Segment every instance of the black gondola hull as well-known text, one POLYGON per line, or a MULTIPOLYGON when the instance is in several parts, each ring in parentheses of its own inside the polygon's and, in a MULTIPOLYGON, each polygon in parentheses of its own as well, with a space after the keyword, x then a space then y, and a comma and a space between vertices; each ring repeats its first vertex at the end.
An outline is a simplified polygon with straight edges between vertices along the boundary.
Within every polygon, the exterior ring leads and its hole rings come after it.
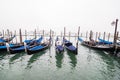
POLYGON ((36 50, 33 50, 27 49, 27 54, 30 55, 36 53, 40 51, 42 51, 50 47, 49 45, 45 46, 44 47, 44 48, 36 50))

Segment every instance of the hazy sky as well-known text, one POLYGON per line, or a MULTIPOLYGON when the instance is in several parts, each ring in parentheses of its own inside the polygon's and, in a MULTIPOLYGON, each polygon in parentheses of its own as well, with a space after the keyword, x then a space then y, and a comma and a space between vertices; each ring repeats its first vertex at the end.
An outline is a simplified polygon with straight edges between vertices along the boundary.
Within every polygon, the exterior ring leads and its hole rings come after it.
MULTIPOLYGON (((78 26, 81 26, 81 31, 85 31, 89 30, 105 32, 103 31, 112 32, 114 31, 114 27, 112 25, 111 27, 111 22, 117 18, 120 19, 120 0, 0 0, 0 29, 8 29, 12 30, 19 29, 19 28, 32 30, 39 27, 40 31, 42 29, 48 30, 46 29, 52 29, 56 31, 63 31, 63 30, 65 26, 68 30, 69 31, 76 32, 78 28, 78 26)), ((120 32, 120 21, 119 19, 118 29, 120 32)))

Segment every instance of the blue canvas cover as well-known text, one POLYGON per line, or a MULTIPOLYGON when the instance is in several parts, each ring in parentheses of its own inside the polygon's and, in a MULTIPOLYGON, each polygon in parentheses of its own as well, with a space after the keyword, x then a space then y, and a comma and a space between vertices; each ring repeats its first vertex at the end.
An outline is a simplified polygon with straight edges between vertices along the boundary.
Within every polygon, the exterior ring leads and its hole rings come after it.
POLYGON ((57 45, 57 47, 55 47, 61 51, 65 50, 64 49, 61 45, 57 45))
POLYGON ((29 49, 31 50, 39 50, 44 48, 44 46, 40 45, 38 46, 36 46, 32 48, 29 49))
POLYGON ((71 45, 72 46, 67 47, 71 50, 76 50, 76 48, 75 47, 71 45))
POLYGON ((78 40, 81 42, 83 42, 83 39, 79 37, 78 36, 78 40))
POLYGON ((99 42, 106 44, 112 44, 113 42, 108 41, 98 38, 99 42))

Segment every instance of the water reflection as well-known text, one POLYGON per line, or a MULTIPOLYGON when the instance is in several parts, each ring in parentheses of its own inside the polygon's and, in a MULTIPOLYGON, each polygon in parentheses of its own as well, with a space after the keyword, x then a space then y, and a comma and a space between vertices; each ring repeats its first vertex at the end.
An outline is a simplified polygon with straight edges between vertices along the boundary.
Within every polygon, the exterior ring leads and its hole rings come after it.
POLYGON ((49 55, 49 59, 47 60, 51 63, 52 63, 51 59, 52 59, 51 51, 51 47, 48 48, 49 53, 48 51, 49 55))
MULTIPOLYGON (((24 55, 25 55, 25 52, 20 52, 22 53, 17 53, 12 57, 10 59, 10 63, 11 63, 17 59, 18 59, 24 55)), ((13 55, 13 54, 12 53, 12 55, 13 55)))
POLYGON ((62 64, 63 60, 62 62, 64 55, 64 53, 56 53, 56 57, 55 55, 56 61, 56 66, 57 68, 61 68, 62 66, 62 64))
POLYGON ((32 68, 32 65, 31 64, 35 62, 39 57, 46 53, 46 51, 43 51, 36 53, 32 55, 28 62, 27 67, 26 69, 31 68, 32 68))
POLYGON ((4 61, 7 55, 7 52, 5 51, 0 51, 0 71, 4 69, 5 61, 4 61))
POLYGON ((4 58, 7 54, 7 52, 5 51, 0 51, 0 60, 4 59, 4 58))
POLYGON ((68 54, 70 61, 71 59, 70 63, 73 69, 74 68, 75 68, 77 63, 76 54, 74 54, 71 52, 67 51, 67 55, 68 54))
POLYGON ((113 55, 107 54, 105 53, 107 52, 99 51, 96 50, 95 53, 96 51, 96 55, 97 53, 100 58, 101 59, 103 59, 99 61, 101 66, 101 67, 100 71, 103 76, 105 75, 107 78, 112 79, 116 76, 115 73, 116 75, 116 70, 115 66, 116 62, 113 55))

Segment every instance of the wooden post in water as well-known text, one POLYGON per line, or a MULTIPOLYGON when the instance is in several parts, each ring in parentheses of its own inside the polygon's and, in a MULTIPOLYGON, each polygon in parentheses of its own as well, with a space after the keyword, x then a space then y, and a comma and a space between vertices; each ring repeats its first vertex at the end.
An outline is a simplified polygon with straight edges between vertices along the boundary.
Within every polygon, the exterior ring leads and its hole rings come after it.
POLYGON ((12 31, 10 33, 12 38, 12 35, 13 37, 12 31))
POLYGON ((36 33, 36 28, 34 33, 35 39, 37 38, 36 33))
POLYGON ((10 34, 9 29, 7 29, 7 33, 8 39, 8 44, 10 41, 9 42, 10 39, 10 34))
POLYGON ((117 29, 118 19, 116 19, 115 26, 114 38, 114 45, 116 48, 117 38, 116 40, 117 36, 116 33, 117 35, 117 29))
POLYGON ((22 44, 22 36, 21 29, 19 29, 20 40, 20 44, 22 44))
POLYGON ((71 32, 69 32, 69 42, 70 40, 71 32))
POLYGON ((78 30, 77 40, 76 47, 77 51, 76 54, 78 54, 78 39, 80 31, 80 27, 79 25, 78 30))
POLYGON ((16 30, 15 30, 16 42, 17 44, 17 37, 16 30))
POLYGON ((116 38, 118 41, 119 33, 120 32, 117 32, 117 38, 116 38))
MULTIPOLYGON (((11 33, 11 37, 13 37, 12 31, 9 33, 11 33)), ((13 40, 12 38, 12 42, 13 44, 13 40)))
POLYGON ((99 32, 98 38, 102 37, 101 36, 101 33, 99 32))
POLYGON ((66 28, 64 26, 64 39, 66 35, 66 28))
POLYGON ((52 31, 50 28, 50 38, 52 34, 51 35, 52 31))
POLYGON ((91 42, 93 38, 93 33, 91 29, 89 39, 91 42))
POLYGON ((7 30, 7 34, 10 39, 10 33, 8 28, 7 30))
POLYGON ((25 38, 27 41, 27 31, 25 29, 25 38))
POLYGON ((95 42, 97 42, 98 34, 98 32, 96 32, 95 42))
POLYGON ((4 31, 3 29, 3 35, 2 33, 3 37, 5 36, 4 31))
POLYGON ((110 33, 108 33, 108 42, 110 38, 110 33))
POLYGON ((51 31, 52 37, 54 37, 54 31, 51 31))
POLYGON ((44 29, 43 31, 43 38, 44 36, 44 29))
POLYGON ((88 34, 88 30, 86 33, 86 40, 87 42, 88 34))
POLYGON ((105 40, 106 33, 104 32, 103 36, 103 40, 105 40))
MULTIPOLYGON (((103 36, 103 40, 105 40, 106 33, 104 32, 103 36)), ((104 46, 104 41, 103 44, 104 46)))

